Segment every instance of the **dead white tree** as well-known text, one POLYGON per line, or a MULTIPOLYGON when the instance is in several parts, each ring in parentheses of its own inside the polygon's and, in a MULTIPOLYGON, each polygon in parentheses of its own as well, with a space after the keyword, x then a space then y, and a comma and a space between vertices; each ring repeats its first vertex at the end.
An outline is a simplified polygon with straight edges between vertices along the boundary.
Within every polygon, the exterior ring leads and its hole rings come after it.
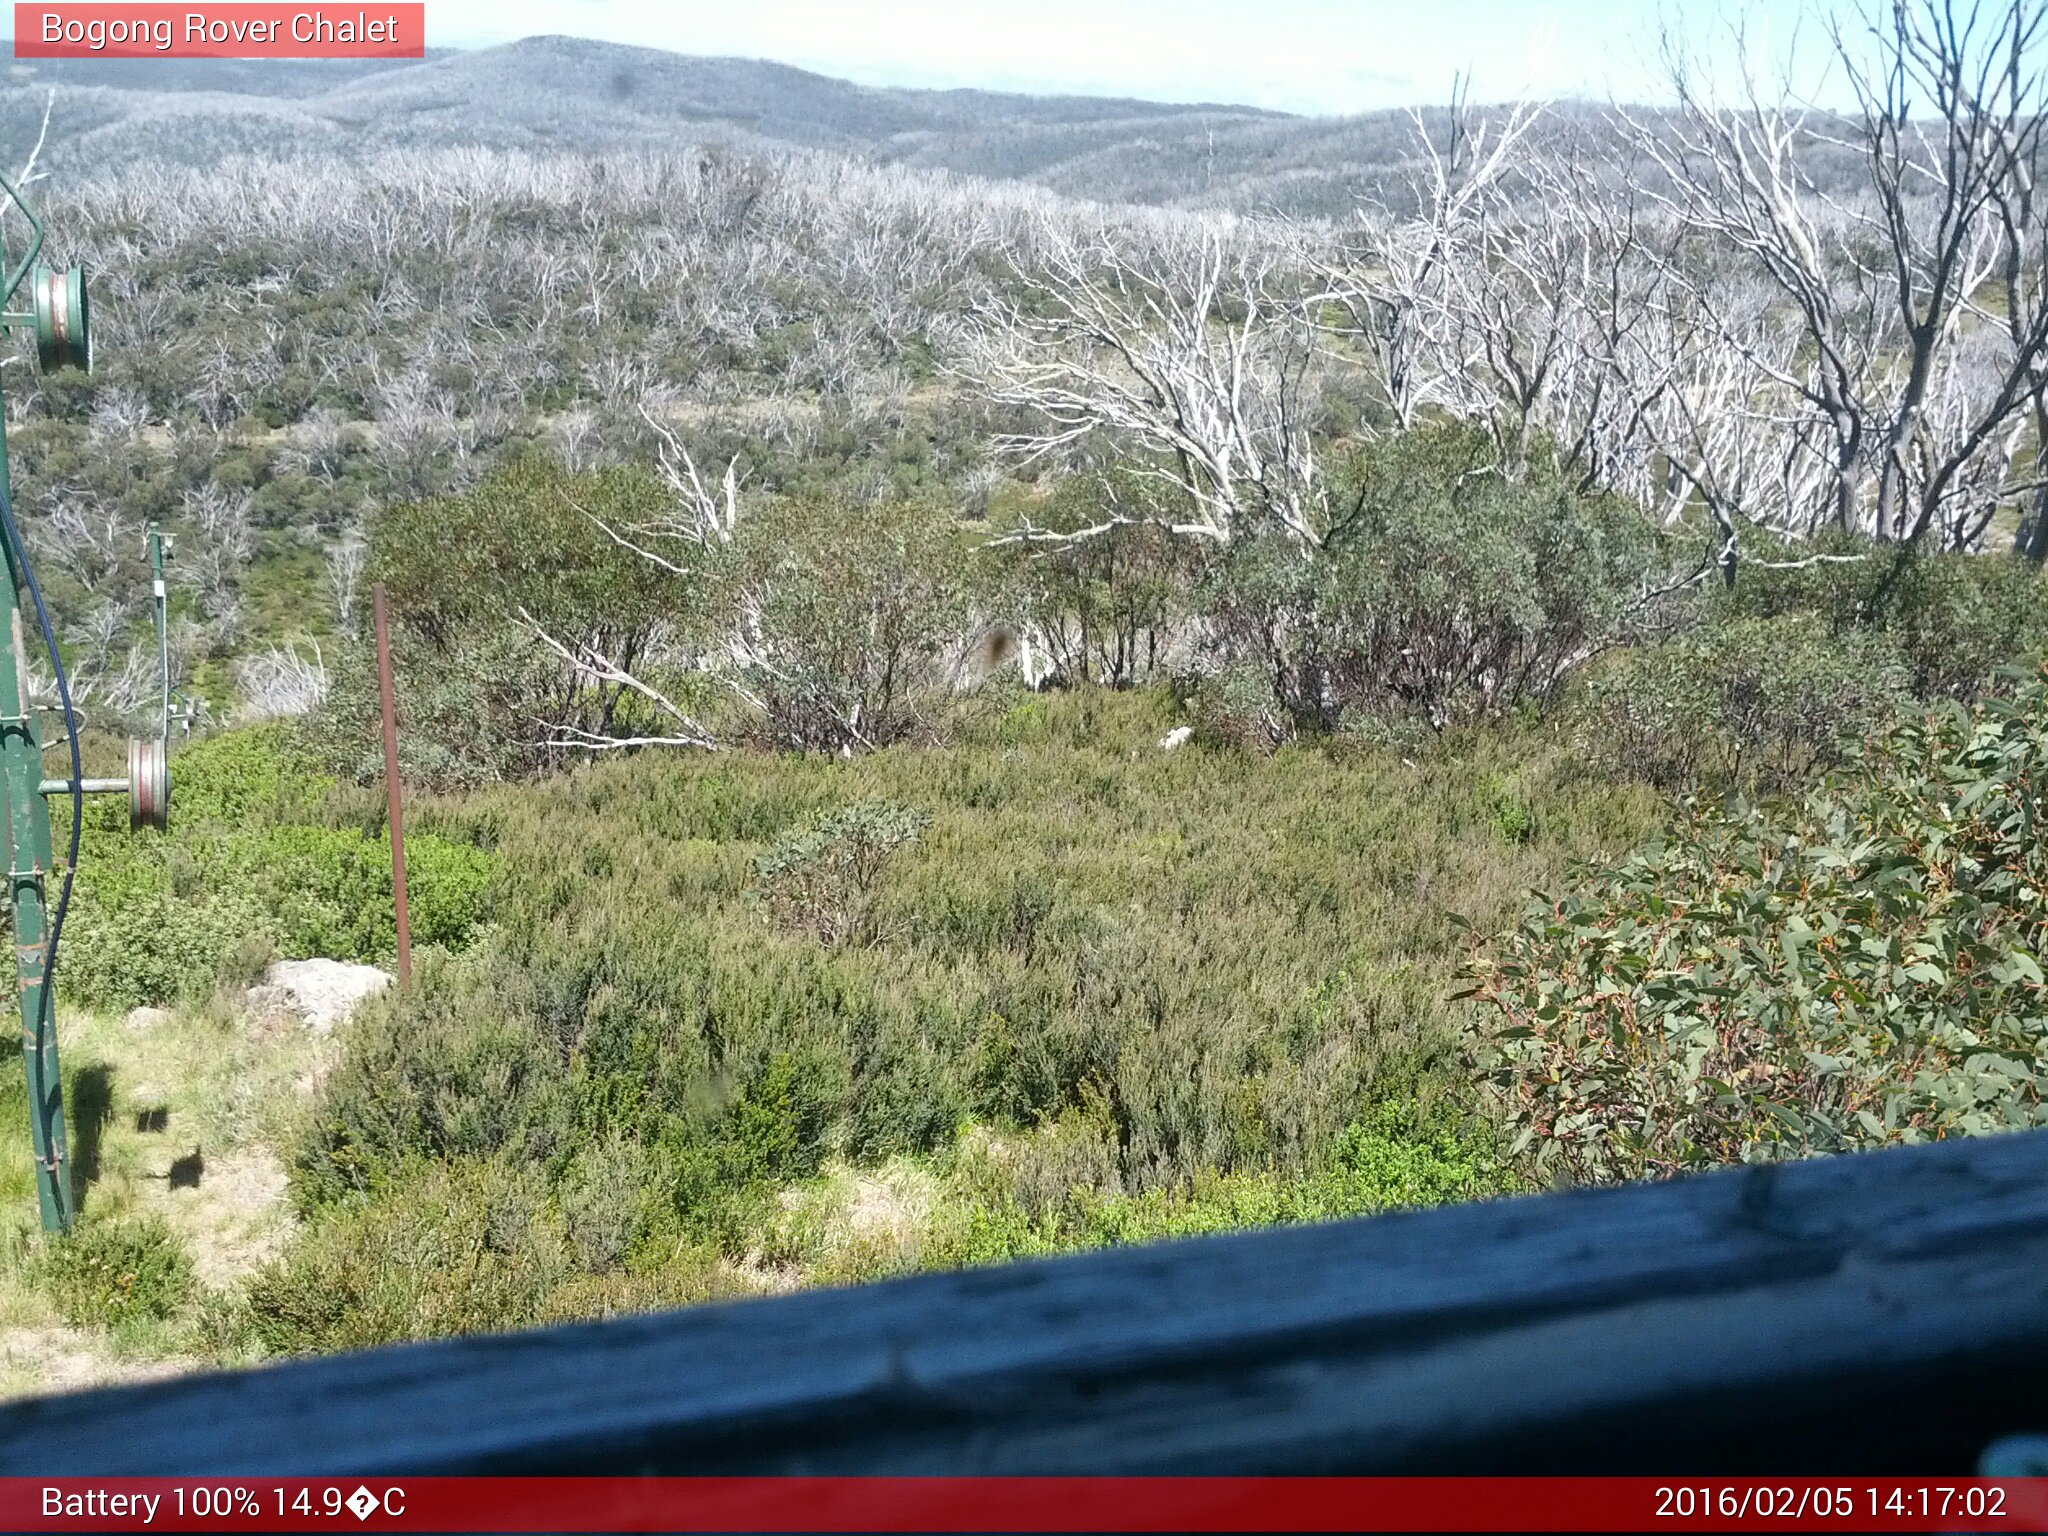
MULTIPOLYGON (((47 173, 37 170, 37 163, 46 144, 56 93, 52 87, 46 92, 42 116, 37 136, 33 145, 12 179, 14 187, 18 190, 24 190, 47 173)), ((0 211, 0 229, 19 216, 18 211, 10 200, 0 211)), ((10 358, 0 359, 0 363, 16 361, 10 358)))
POLYGON ((569 683, 572 693, 595 687, 618 697, 630 694, 644 701, 672 727, 666 731, 619 732, 606 727, 596 729, 560 719, 541 719, 534 722, 542 729, 542 745, 552 750, 602 752, 654 746, 715 749, 719 744, 710 731, 659 687, 647 680, 648 669, 639 663, 616 661, 596 644, 585 641, 564 642, 522 606, 516 615, 529 632, 570 669, 569 683))
POLYGON ((1859 133, 1850 141, 1867 159, 1878 231, 1892 266, 1889 288, 1906 342, 1904 372, 1883 414, 1875 523, 1881 537, 1919 541, 1984 448, 2003 437, 2048 346, 2048 308, 2037 306, 2009 331, 2007 356, 1960 355, 1971 341, 1965 326, 1988 281, 1999 272, 2006 239, 1996 210, 2014 195, 2016 180, 2032 181, 2047 105, 2038 45, 2046 10, 2040 0, 1958 6, 1951 0, 1896 0, 1856 37, 1837 24, 1834 41, 1860 108, 1859 133), (1953 429, 1939 434, 1926 430, 1925 413, 1944 376, 1968 368, 1981 387, 1950 381, 1945 392, 1953 429))
MULTIPOLYGON (((2016 56, 1996 82, 1996 101, 1989 115, 1997 144, 1994 170, 1986 189, 2001 238, 2000 303, 1978 308, 1979 323, 2002 327, 2023 377, 2025 435, 2032 435, 2033 451, 2028 470, 2006 489, 2032 508, 2021 528, 2017 548, 2036 567, 2048 562, 2048 352, 2037 339, 2048 332, 2048 201, 2041 192, 2044 152, 2048 152, 2043 126, 2048 110, 2042 71, 2023 71, 2016 56)), ((2015 17, 2011 34, 2017 43, 2038 50, 2043 17, 2038 7, 2023 20, 2015 17)))
POLYGON ((1656 255, 1670 232, 1624 177, 1612 176, 1600 144, 1577 133, 1501 176, 1473 202, 1466 230, 1446 251, 1446 368, 1455 369, 1459 385, 1442 392, 1454 413, 1483 422, 1496 440, 1503 473, 1519 477, 1543 440, 1562 471, 1585 484, 1628 490, 1652 505, 1653 418, 1663 396, 1681 376, 1683 356, 1644 344, 1671 303, 1668 272, 1656 255))
POLYGON ((201 606, 224 639, 238 635, 243 608, 242 575, 255 550, 251 520, 251 494, 245 490, 230 490, 210 481, 185 493, 182 507, 189 531, 186 547, 176 567, 181 577, 197 590, 201 606))
POLYGON ((1465 375, 1454 333, 1461 309, 1455 293, 1457 274, 1470 268, 1470 257, 1499 187, 1522 158, 1526 139, 1541 117, 1541 106, 1520 103, 1488 114, 1471 106, 1469 78, 1455 80, 1449 106, 1442 114, 1410 113, 1416 155, 1402 208, 1377 197, 1362 210, 1360 234, 1342 254, 1320 264, 1327 289, 1322 299, 1344 314, 1343 331, 1363 342, 1374 360, 1396 423, 1403 429, 1413 426, 1420 410, 1433 405, 1458 409, 1464 402, 1465 375))
POLYGON ((58 484, 47 491, 48 516, 29 525, 29 536, 37 547, 37 553, 52 560, 83 589, 92 593, 108 587, 118 590, 130 581, 138 565, 138 551, 143 547, 141 522, 116 503, 79 484, 58 484))
POLYGON ((325 573, 327 588, 333 604, 337 621, 344 634, 354 636, 358 627, 361 582, 368 563, 368 542, 360 524, 351 524, 327 550, 325 556, 325 573))
POLYGON ((241 701, 234 715, 239 722, 250 722, 307 715, 320 707, 327 695, 330 680, 318 639, 307 639, 302 650, 300 641, 271 646, 239 661, 236 666, 236 679, 241 701))
MULTIPOLYGON (((1762 352, 1748 352, 1747 361, 1767 373, 1773 385, 1811 404, 1830 429, 1828 507, 1801 511, 1808 528, 1827 520, 1846 530, 1859 526, 1871 431, 1867 383, 1891 342, 1875 269, 1843 256, 1844 216, 1812 182, 1805 152, 1816 140, 1808 111, 1788 100, 1767 98, 1744 56, 1740 105, 1723 106, 1676 39, 1666 34, 1666 64, 1679 107, 1676 115, 1642 119, 1623 110, 1616 115, 1639 153, 1659 174, 1644 179, 1647 194, 1665 201, 1676 221, 1695 236, 1696 252, 1673 269, 1680 282, 1693 282, 1700 311, 1711 314, 1711 298, 1688 272, 1732 251, 1749 260, 1772 284, 1780 301, 1800 318, 1805 345, 1788 367, 1762 352)), ((1750 338, 1730 330, 1722 341, 1740 351, 1750 338)))
MULTIPOLYGON (((1078 237, 1049 221, 1039 230, 1030 268, 1017 273, 1031 297, 998 302, 969 338, 962 370, 998 405, 1020 409, 1041 425, 997 438, 997 447, 1029 465, 1106 435, 1138 476, 1168 488, 1182 511, 1164 524, 1175 534, 1221 544, 1259 530, 1275 530, 1304 547, 1319 546, 1327 525, 1316 433, 1317 387, 1322 366, 1312 292, 1290 232, 1274 228, 1202 228, 1142 241, 1133 233, 1100 229, 1078 237)), ((1101 525, 1072 531, 1026 527, 1013 537, 1028 541, 1081 539, 1148 516, 1118 508, 1101 525)))
MULTIPOLYGON (((738 455, 730 458, 714 490, 668 420, 674 409, 674 396, 659 392, 642 399, 639 412, 657 437, 657 471, 675 497, 675 517, 659 525, 631 531, 648 542, 670 542, 700 548, 731 543, 739 518, 738 455)), ((672 571, 680 569, 674 563, 649 554, 672 571)), ((606 529, 616 539, 625 542, 616 531, 606 529)))
POLYGON ((1818 506, 1781 509, 1787 526, 1856 528, 1883 539, 1919 542, 1957 500, 1958 482, 1981 482, 1980 454, 1999 454, 2014 415, 2030 398, 2048 340, 2048 309, 2030 310, 2008 333, 2002 359, 1993 369, 1969 332, 1984 314, 1986 288, 2015 248, 1998 215, 2005 207, 2030 220, 2031 177, 2042 129, 2041 0, 2003 0, 1959 6, 1947 0, 1889 0, 1851 24, 1834 23, 1829 38, 1857 109, 1833 115, 1761 87, 1746 58, 1734 105, 1718 100, 1668 33, 1665 56, 1680 108, 1672 119, 1617 114, 1637 150, 1660 174, 1644 183, 1697 238, 1697 250, 1672 270, 1697 288, 1723 252, 1734 252, 1765 278, 1800 330, 1793 354, 1775 355, 1732 327, 1722 337, 1763 379, 1748 404, 1787 423, 1785 462, 1810 457, 1825 429, 1826 497, 1818 506), (1858 169, 1851 188, 1822 183, 1815 170, 1827 151, 1852 153, 1858 169), (1930 431, 1928 408, 1940 400, 1944 430, 1930 431))

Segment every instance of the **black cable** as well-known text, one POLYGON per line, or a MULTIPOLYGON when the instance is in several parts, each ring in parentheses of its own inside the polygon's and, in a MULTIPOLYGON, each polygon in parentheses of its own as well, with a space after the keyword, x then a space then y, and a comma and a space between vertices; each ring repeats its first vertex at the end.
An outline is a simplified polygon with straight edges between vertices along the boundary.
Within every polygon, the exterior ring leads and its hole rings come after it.
MULTIPOLYGON (((39 1034, 49 1023, 53 1007, 59 943, 71 895, 81 844, 83 800, 81 748, 74 707, 57 639, 26 548, 15 518, 5 478, 0 476, 0 522, 17 561, 36 610, 41 632, 51 660, 66 727, 71 763, 72 819, 66 873, 52 920, 46 952, 39 1034)), ((26 679, 19 679, 18 684, 26 713, 26 679)))

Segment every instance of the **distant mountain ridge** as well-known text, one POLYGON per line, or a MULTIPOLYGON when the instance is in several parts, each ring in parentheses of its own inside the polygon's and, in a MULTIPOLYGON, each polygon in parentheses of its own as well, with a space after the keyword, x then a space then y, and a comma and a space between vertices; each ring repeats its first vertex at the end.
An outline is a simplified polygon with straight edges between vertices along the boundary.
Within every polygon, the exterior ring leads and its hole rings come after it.
POLYGON ((1140 202, 1338 212, 1407 148, 1402 113, 1315 119, 1230 104, 1177 104, 1110 98, 869 87, 769 61, 701 57, 563 36, 543 36, 476 51, 436 50, 420 61, 15 61, 0 92, 0 146, 0 160, 14 160, 32 141, 49 91, 58 93, 44 164, 55 174, 87 174, 146 159, 201 165, 234 153, 355 155, 387 148, 460 145, 595 152, 707 144, 820 147, 895 163, 1034 182, 1071 195, 1140 202))

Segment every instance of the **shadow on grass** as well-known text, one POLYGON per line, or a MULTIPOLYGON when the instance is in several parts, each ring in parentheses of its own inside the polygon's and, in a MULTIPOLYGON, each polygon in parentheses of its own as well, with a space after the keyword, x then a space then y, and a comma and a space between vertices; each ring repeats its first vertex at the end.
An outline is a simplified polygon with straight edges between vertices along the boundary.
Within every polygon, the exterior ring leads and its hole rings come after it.
POLYGON ((191 1153, 175 1160, 171 1165, 167 1175, 169 1187, 173 1189, 198 1188, 203 1178, 205 1165, 202 1149, 195 1147, 191 1153))
POLYGON ((79 1070, 72 1079, 68 1122, 71 1145, 71 1177, 74 1208, 84 1210, 89 1189, 100 1177, 103 1137, 113 1109, 113 1069, 105 1064, 95 1064, 79 1070))

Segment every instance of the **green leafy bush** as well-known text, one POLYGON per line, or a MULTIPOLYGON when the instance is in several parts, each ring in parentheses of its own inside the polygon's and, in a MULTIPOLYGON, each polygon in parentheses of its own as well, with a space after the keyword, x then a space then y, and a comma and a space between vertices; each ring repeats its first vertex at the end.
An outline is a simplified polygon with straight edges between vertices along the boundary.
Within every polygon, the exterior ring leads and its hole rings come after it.
POLYGON ((177 1236, 158 1218, 140 1218, 108 1222, 84 1221, 71 1237, 48 1240, 37 1265, 37 1278, 67 1321, 78 1327, 112 1326, 136 1319, 168 1319, 189 1300, 194 1286, 191 1262, 177 1236))
POLYGON ((488 1160, 504 1152, 545 1159, 566 1151, 570 1129, 559 1084, 561 1052, 536 1015, 546 1004, 506 962, 452 968, 435 956, 422 956, 414 995, 405 1002, 367 1008, 352 1022, 345 1056, 319 1097, 298 1140, 292 1169, 294 1198, 304 1212, 377 1190, 416 1159, 488 1160))
POLYGON ((610 1265, 595 1274, 582 1262, 561 1210, 544 1188, 506 1163, 460 1159, 443 1162, 417 1161, 398 1171, 384 1202, 343 1204, 247 1284, 247 1326, 269 1353, 331 1352, 415 1339, 531 1326, 559 1319, 688 1304, 744 1291, 711 1255, 684 1250, 634 1273, 610 1265))
POLYGON ((1187 682, 1188 706, 1196 728, 1205 740, 1244 750, 1271 751, 1289 737, 1293 728, 1266 669, 1258 663, 1237 663, 1197 677, 1187 682))
MULTIPOLYGON (((654 719, 643 695, 570 659, 596 653, 617 668, 666 682, 718 589, 716 548, 646 532, 673 520, 668 488, 646 470, 624 466, 578 476, 544 455, 527 452, 461 494, 390 505, 370 522, 370 577, 385 582, 395 624, 394 658, 407 708, 408 768, 437 784, 468 784, 557 764, 573 754, 546 744, 556 732, 633 733, 654 719), (650 560, 620 541, 657 544, 650 560)), ((364 779, 375 772, 378 696, 369 648, 360 645, 339 657, 337 680, 317 731, 322 750, 336 769, 364 779)))
POLYGON ((1502 476, 1491 440, 1479 428, 1445 423, 1390 437, 1357 454, 1337 476, 1335 522, 1318 552, 1274 536, 1241 541, 1213 566, 1206 589, 1209 612, 1230 657, 1262 665, 1277 700, 1297 726, 1334 731, 1350 711, 1417 715, 1436 728, 1548 700, 1583 658, 1618 639, 1662 559, 1659 537, 1639 510, 1609 495, 1586 493, 1540 454, 1518 481, 1502 476))
POLYGON ((1265 1226, 1332 1220, 1395 1209, 1423 1207, 1507 1193, 1520 1186, 1487 1149, 1485 1138, 1454 1128, 1423 1128, 1405 1107, 1383 1104, 1342 1132, 1311 1171, 1290 1177, 1257 1172, 1200 1175, 1186 1184, 1128 1195, 1103 1178, 1093 1159, 1075 1156, 1077 1137, 1058 1126, 1015 1146, 973 1139, 961 1148, 919 1262, 934 1267, 995 1263, 1031 1256, 1265 1226), (1071 1175, 1064 1187, 1047 1181, 1048 1163, 1071 1175))
POLYGON ((930 817, 916 810, 880 802, 860 802, 831 811, 805 830, 761 855, 754 867, 770 918, 829 944, 847 941, 871 942, 876 938, 872 918, 876 884, 886 862, 904 847, 916 841, 930 817))
MULTIPOLYGON (((278 948, 287 955, 371 959, 395 953, 396 939, 389 838, 367 836, 352 828, 285 825, 248 840, 232 839, 218 862, 222 872, 243 872, 265 894, 278 948)), ((459 946, 485 917, 494 861, 484 850, 428 833, 414 833, 406 839, 409 911, 414 943, 459 946)))
POLYGON ((1850 539, 1823 544, 1818 553, 1831 557, 1812 564, 1810 548, 1768 551, 1789 557, 1783 569, 1753 563, 1743 567, 1734 588, 1714 591, 1710 611, 1734 619, 1803 615, 1838 637, 1858 632, 1882 636, 1904 668, 1908 687, 1918 698, 1971 698, 1990 684, 2000 669, 2029 662, 2048 650, 2048 582, 2024 562, 1955 553, 1933 554, 1850 539))
MULTIPOLYGON (((536 745, 533 710, 558 698, 562 677, 555 658, 537 649, 530 637, 502 627, 480 631, 460 630, 437 642, 400 621, 392 625, 391 644, 404 718, 398 741, 401 772, 407 783, 445 790, 472 788, 552 765, 554 759, 536 745)), ((335 645, 330 657, 330 687, 322 708, 302 723, 302 735, 323 764, 342 779, 358 784, 379 783, 383 770, 380 688, 372 643, 361 637, 335 645)))
POLYGON ((109 899, 82 875, 64 930, 57 983, 65 996, 87 1006, 119 1010, 205 995, 230 966, 248 936, 273 932, 271 915, 253 893, 224 891, 193 899, 163 885, 143 890, 131 884, 127 895, 109 899))
MULTIPOLYGON (((96 857, 83 869, 65 932, 59 980, 67 995, 89 1006, 120 1008, 204 995, 231 969, 237 953, 254 940, 283 958, 321 957, 387 963, 396 947, 388 841, 348 829, 283 824, 246 832, 181 830, 175 843, 146 846, 128 858, 96 857)), ((495 861, 480 848, 418 833, 407 842, 410 904, 415 943, 460 946, 487 916, 495 861)))
POLYGON ((974 572, 950 515, 932 503, 837 505, 818 499, 784 499, 743 518, 734 555, 729 599, 743 643, 740 682, 758 713, 748 731, 775 747, 829 751, 861 750, 933 736, 977 612, 974 572))
POLYGON ((1618 653, 1588 676, 1573 714, 1576 737, 1590 761, 1664 787, 1780 789, 1806 784, 1833 767, 1912 699, 1910 670, 1887 634, 1871 631, 1833 632, 1813 614, 1718 620, 1674 639, 1618 653))
POLYGON ((1124 688, 1162 676, 1180 660, 1196 619, 1194 593, 1204 554, 1160 525, 1174 520, 1167 495, 1158 483, 1118 469, 1097 477, 1069 476, 1059 481, 1046 507, 1033 509, 1033 525, 1062 533, 1108 526, 1103 532, 1069 542, 1023 540, 996 548, 1010 586, 1009 597, 1045 649, 1050 674, 1069 684, 1093 682, 1124 688))
POLYGON ((1513 844, 1528 842, 1535 835, 1537 811, 1533 802, 1510 780, 1498 774, 1482 776, 1479 791, 1486 813, 1503 841, 1513 844))
MULTIPOLYGON (((391 507, 371 523, 372 574, 387 581, 397 629, 393 655, 407 703, 407 770, 429 783, 459 787, 561 766, 599 739, 675 736, 681 727, 650 689, 714 736, 806 750, 863 750, 934 733, 979 611, 980 571, 951 516, 938 502, 789 495, 763 501, 728 531, 683 534, 668 489, 645 471, 623 467, 580 476, 539 455, 524 455, 462 494, 391 507)), ((329 763, 360 780, 375 774, 377 694, 367 649, 344 649, 316 737, 329 763)))
POLYGON ((1489 1007, 1475 1059, 1500 1092, 1530 1171, 1591 1181, 1645 1177, 1745 1159, 1766 1159, 2048 1124, 2048 999, 2040 959, 2048 908, 2048 841, 2041 836, 2048 751, 2048 672, 1970 711, 1952 703, 1895 724, 1851 770, 1796 805, 1703 811, 1666 842, 1623 863, 1581 895, 1541 903, 1475 962, 1474 993, 1489 1007))
MULTIPOLYGON (((388 962, 396 943, 388 838, 317 822, 332 785, 281 727, 265 726, 207 737, 176 754, 172 829, 140 837, 98 823, 88 832, 64 937, 57 981, 67 997, 90 1006, 117 1008, 202 996, 223 980, 243 980, 253 954, 388 962)), ((418 944, 460 947, 488 920, 496 862, 489 851, 424 830, 408 838, 409 892, 414 938, 418 944)))
POLYGON ((214 826, 270 823, 314 817, 333 783, 284 723, 273 722, 217 733, 174 748, 173 825, 214 826))

